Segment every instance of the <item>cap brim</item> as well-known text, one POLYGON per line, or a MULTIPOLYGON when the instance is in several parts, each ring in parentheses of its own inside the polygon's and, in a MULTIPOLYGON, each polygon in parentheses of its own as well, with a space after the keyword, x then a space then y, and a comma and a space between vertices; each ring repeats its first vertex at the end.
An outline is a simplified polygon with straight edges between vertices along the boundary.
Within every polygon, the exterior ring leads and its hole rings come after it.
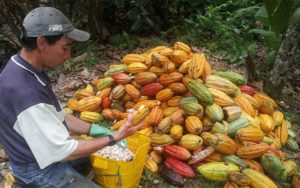
POLYGON ((76 41, 81 42, 87 41, 90 37, 90 34, 87 32, 74 28, 74 29, 67 33, 66 34, 67 37, 76 41))

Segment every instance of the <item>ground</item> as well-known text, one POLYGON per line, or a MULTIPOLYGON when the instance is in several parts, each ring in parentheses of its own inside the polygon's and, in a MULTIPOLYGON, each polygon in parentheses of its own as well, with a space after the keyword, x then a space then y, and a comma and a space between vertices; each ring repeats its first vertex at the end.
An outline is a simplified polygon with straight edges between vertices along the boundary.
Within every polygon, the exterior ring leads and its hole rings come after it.
MULTIPOLYGON (((99 45, 96 54, 101 61, 90 69, 81 66, 80 60, 85 58, 84 54, 74 58, 79 61, 70 69, 66 66, 58 77, 51 76, 50 78, 53 84, 53 88, 63 106, 65 106, 67 100, 72 97, 77 89, 85 87, 87 83, 91 83, 96 78, 102 75, 107 69, 110 64, 115 64, 120 63, 121 58, 128 53, 141 53, 147 50, 146 48, 138 48, 130 52, 126 51, 116 50, 108 46, 99 45)), ((299 124, 300 124, 299 115, 300 110, 299 99, 300 101, 299 92, 299 83, 295 81, 299 79, 300 70, 292 65, 292 73, 284 90, 284 95, 287 97, 277 102, 283 111, 289 111, 292 117, 296 120, 293 126, 296 127, 297 135, 300 135, 299 124)), ((229 70, 246 75, 247 70, 242 66, 231 65, 221 58, 213 56, 209 56, 208 60, 214 70, 229 70)), ((145 173, 142 178, 140 187, 150 188, 151 187, 174 187, 167 183, 160 177, 157 175, 152 175, 149 173, 145 173)), ((186 180, 185 188, 200 187, 208 187, 206 188, 222 187, 223 185, 206 181, 198 175, 197 177, 191 180, 186 180)), ((8 169, 8 164, 0 152, 0 187, 3 185, 4 177, 8 169)), ((287 157, 299 160, 299 153, 295 153, 285 150, 287 157)), ((250 84, 258 90, 262 90, 262 81, 257 82, 253 82, 250 84)), ((194 47, 193 49, 197 51, 199 48, 194 47)), ((300 144, 300 140, 296 141, 300 144)), ((298 140, 300 137, 297 137, 298 140)))

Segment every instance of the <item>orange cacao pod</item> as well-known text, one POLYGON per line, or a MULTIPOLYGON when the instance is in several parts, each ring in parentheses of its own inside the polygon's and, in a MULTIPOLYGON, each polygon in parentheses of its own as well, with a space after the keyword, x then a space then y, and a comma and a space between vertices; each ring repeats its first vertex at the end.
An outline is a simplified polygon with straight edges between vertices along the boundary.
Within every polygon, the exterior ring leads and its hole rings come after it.
POLYGON ((155 73, 151 72, 141 72, 136 74, 134 79, 138 84, 143 85, 150 83, 156 80, 157 79, 157 75, 155 73))
POLYGON ((253 159, 261 156, 265 153, 266 153, 270 146, 264 143, 259 143, 259 144, 251 142, 243 142, 241 146, 238 148, 237 152, 237 156, 242 158, 249 159, 253 159))
POLYGON ((166 101, 170 99, 172 96, 173 98, 174 93, 173 90, 170 89, 170 88, 166 88, 162 90, 158 92, 157 92, 155 96, 156 100, 162 101, 166 101))
POLYGON ((149 115, 150 117, 149 122, 150 120, 150 124, 155 126, 159 124, 159 122, 163 119, 164 113, 163 115, 163 110, 158 106, 156 106, 152 108, 149 115))

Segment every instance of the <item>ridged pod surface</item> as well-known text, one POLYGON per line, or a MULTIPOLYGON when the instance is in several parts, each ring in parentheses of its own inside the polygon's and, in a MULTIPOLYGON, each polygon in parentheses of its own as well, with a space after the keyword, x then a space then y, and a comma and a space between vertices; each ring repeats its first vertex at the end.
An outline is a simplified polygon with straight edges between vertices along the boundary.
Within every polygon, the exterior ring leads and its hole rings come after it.
POLYGON ((150 116, 150 120, 149 120, 151 125, 155 126, 159 124, 159 122, 163 119, 164 115, 163 110, 159 107, 161 106, 156 106, 152 108, 149 115, 150 116))
POLYGON ((155 83, 150 83, 143 86, 140 91, 142 95, 147 96, 153 96, 164 88, 165 87, 161 84, 157 82, 153 82, 155 83))
POLYGON ((165 146, 164 149, 165 153, 169 154, 167 155, 178 160, 187 160, 191 158, 191 154, 186 148, 176 145, 168 145, 170 146, 165 146))
POLYGON ((135 126, 142 122, 145 118, 149 115, 150 111, 149 107, 145 105, 141 105, 143 106, 140 106, 138 110, 133 114, 132 120, 131 122, 132 126, 135 126))
POLYGON ((173 83, 168 86, 168 87, 174 91, 175 92, 179 94, 183 94, 187 92, 187 90, 186 86, 182 83, 176 82, 177 83, 173 83))
POLYGON ((145 64, 141 63, 132 63, 127 66, 127 71, 130 73, 136 74, 137 73, 142 72, 147 70, 148 68, 145 64))
POLYGON ((252 169, 251 169, 248 168, 241 171, 251 180, 250 186, 254 188, 277 188, 276 184, 268 177, 260 172, 257 171, 252 169))
POLYGON ((181 64, 187 60, 189 59, 188 54, 183 50, 174 50, 170 57, 171 61, 172 61, 177 64, 181 64))
POLYGON ((173 46, 174 50, 182 50, 186 52, 188 54, 191 52, 191 48, 186 44, 182 42, 176 41, 178 42, 175 42, 173 46))
POLYGON ((160 90, 162 91, 157 92, 155 96, 156 100, 162 101, 166 101, 173 97, 174 93, 174 92, 173 90, 169 88, 165 88, 165 89, 160 90))
POLYGON ((242 95, 239 95, 234 98, 234 99, 237 105, 238 106, 242 109, 241 110, 245 112, 251 116, 254 117, 256 114, 255 110, 251 103, 242 95))
POLYGON ((100 107, 102 99, 98 97, 94 96, 89 96, 91 97, 86 97, 78 101, 76 108, 76 110, 80 112, 85 111, 93 111, 100 107))
POLYGON ((230 163, 218 162, 213 162, 211 163, 207 163, 198 167, 197 169, 199 173, 205 177, 207 179, 211 181, 218 182, 226 182, 228 179, 230 173, 233 172, 238 172, 240 171, 239 167, 235 165, 230 163))
POLYGON ((162 133, 162 134, 165 133, 169 133, 172 126, 171 122, 171 118, 170 117, 166 117, 164 118, 158 123, 157 128, 157 132, 162 133))
POLYGON ((229 80, 233 83, 237 85, 237 86, 244 85, 245 85, 247 81, 245 77, 242 75, 238 73, 230 71, 213 71, 213 75, 215 75, 220 76, 229 80))
POLYGON ((174 141, 174 140, 171 136, 167 134, 153 133, 149 135, 149 137, 151 145, 156 146, 164 146, 172 144, 174 141))
POLYGON ((213 98, 211 94, 207 88, 202 84, 194 80, 191 80, 188 84, 187 86, 189 90, 199 101, 204 103, 208 105, 214 104, 213 103, 213 98))
POLYGON ((214 122, 219 122, 223 120, 224 116, 224 115, 223 111, 221 107, 215 103, 212 104, 207 106, 206 105, 205 112, 206 116, 211 120, 214 122))
POLYGON ((215 150, 223 154, 235 154, 238 148, 238 147, 234 141, 231 138, 224 134, 220 133, 218 133, 212 134, 208 132, 203 132, 201 135, 201 136, 206 144, 213 147, 215 150))
POLYGON ((155 73, 151 72, 140 72, 136 74, 134 78, 134 79, 137 83, 141 85, 146 85, 144 84, 150 83, 156 80, 157 79, 157 75, 155 73))
POLYGON ((195 116, 188 116, 185 120, 185 126, 188 131, 192 134, 196 134, 196 135, 201 133, 203 128, 201 120, 200 121, 199 117, 195 116))
POLYGON ((178 140, 183 136, 183 127, 180 125, 173 125, 170 130, 170 135, 173 139, 178 140))
POLYGON ((149 157, 148 157, 145 162, 145 168, 149 169, 152 173, 157 173, 158 171, 158 165, 154 160, 153 158, 149 157))
POLYGON ((123 96, 124 96, 126 92, 125 89, 124 85, 120 84, 116 86, 112 89, 112 90, 110 94, 110 99, 113 100, 119 99, 123 96))
POLYGON ((191 63, 189 64, 188 73, 191 78, 194 79, 200 78, 200 77, 202 74, 206 65, 206 60, 204 54, 194 54, 191 59, 191 63))
POLYGON ((187 135, 183 135, 179 142, 179 145, 189 150, 195 150, 202 146, 203 142, 202 138, 199 136, 191 134, 185 134, 187 135))
POLYGON ((88 122, 93 123, 100 122, 101 118, 102 120, 102 115, 97 112, 95 112, 83 111, 82 113, 81 111, 79 118, 80 116, 80 120, 81 119, 88 122))
POLYGON ((288 139, 288 129, 285 121, 283 120, 281 124, 282 125, 277 126, 275 129, 275 133, 276 135, 279 139, 282 146, 285 145, 288 139))
POLYGON ((132 77, 131 78, 128 74, 124 73, 118 73, 116 74, 111 75, 112 79, 113 78, 115 84, 127 84, 131 81, 132 77))
POLYGON ((181 80, 183 76, 181 73, 177 72, 173 72, 171 73, 165 73, 161 75, 160 74, 159 81, 160 83, 166 86, 176 82, 182 81, 181 80))
POLYGON ((258 118, 259 116, 260 126, 263 131, 263 132, 268 133, 270 133, 274 128, 274 124, 273 120, 271 116, 266 114, 260 114, 259 113, 258 118))
POLYGON ((173 170, 179 174, 184 177, 191 178, 195 176, 195 174, 192 168, 187 164, 183 162, 178 160, 171 157, 167 157, 167 158, 164 162, 165 165, 173 170))
POLYGON ((112 86, 113 84, 113 78, 109 76, 110 77, 107 77, 103 78, 98 81, 97 82, 97 89, 101 91, 102 90, 106 88, 108 88, 112 86))
POLYGON ((75 92, 75 97, 80 100, 81 99, 85 97, 94 96, 95 96, 94 92, 86 89, 81 89, 75 92))
POLYGON ((266 94, 261 92, 257 92, 254 96, 258 102, 260 106, 259 109, 260 112, 265 114, 272 115, 274 111, 277 107, 277 105, 275 101, 270 97, 266 94))
POLYGON ((228 80, 219 76, 213 75, 211 75, 207 77, 205 81, 205 86, 209 88, 214 88, 223 91, 224 93, 234 95, 236 92, 238 88, 235 84, 228 80))
POLYGON ((146 59, 143 55, 137 54, 129 54, 125 55, 122 59, 122 62, 126 64, 137 63, 145 63, 146 59))
POLYGON ((212 96, 214 101, 214 103, 218 104, 218 105, 223 107, 230 106, 231 106, 235 105, 235 103, 233 99, 225 93, 224 92, 214 88, 208 88, 208 89, 212 96))
POLYGON ((136 99, 140 97, 141 96, 140 92, 134 85, 130 84, 126 84, 124 87, 127 94, 134 99, 136 99))
POLYGON ((242 158, 249 159, 254 159, 261 156, 265 153, 266 153, 270 146, 264 143, 259 143, 247 142, 243 142, 241 146, 238 148, 237 152, 237 156, 242 158))
POLYGON ((273 120, 274 124, 275 127, 280 126, 284 120, 284 116, 282 112, 280 111, 275 111, 272 115, 273 120))
POLYGON ((256 128, 249 126, 251 127, 242 128, 238 130, 237 130, 236 134, 236 138, 241 141, 246 141, 258 143, 262 141, 264 137, 264 133, 260 130, 256 128))

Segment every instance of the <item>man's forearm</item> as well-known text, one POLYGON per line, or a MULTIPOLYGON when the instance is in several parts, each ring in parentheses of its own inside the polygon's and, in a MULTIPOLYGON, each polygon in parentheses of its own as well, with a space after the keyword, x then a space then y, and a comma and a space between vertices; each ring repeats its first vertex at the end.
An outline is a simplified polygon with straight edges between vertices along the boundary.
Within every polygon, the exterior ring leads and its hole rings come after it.
POLYGON ((91 124, 84 121, 70 114, 68 114, 65 116, 65 120, 68 128, 71 132, 78 134, 88 134, 90 130, 91 126, 91 124))
MULTIPOLYGON (((80 140, 76 149, 76 150, 63 160, 66 161, 73 160, 81 158, 89 155, 99 150, 108 145, 110 140, 109 139, 108 137, 104 137, 100 138, 96 138, 91 140, 80 140)), ((115 141, 120 141, 120 138, 117 136, 119 135, 115 135, 113 136, 115 141)))

